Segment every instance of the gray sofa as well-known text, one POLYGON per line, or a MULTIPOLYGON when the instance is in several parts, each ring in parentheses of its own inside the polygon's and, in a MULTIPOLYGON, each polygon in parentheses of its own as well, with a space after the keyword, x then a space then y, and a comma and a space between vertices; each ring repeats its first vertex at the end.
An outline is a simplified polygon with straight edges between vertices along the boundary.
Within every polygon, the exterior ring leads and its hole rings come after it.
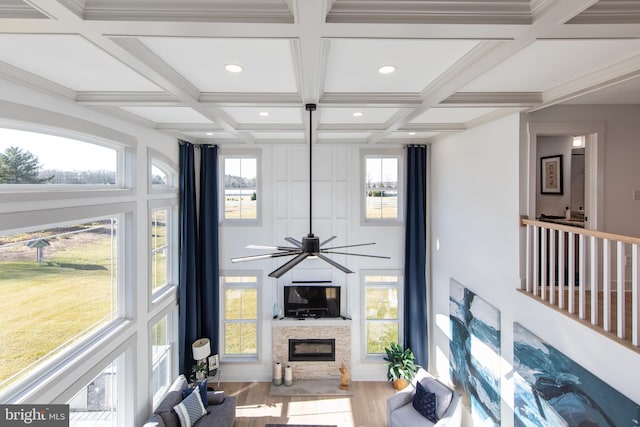
POLYGON ((389 397, 387 401, 387 419, 389 427, 460 427, 461 423, 461 395, 452 388, 441 382, 421 368, 420 368, 411 384, 404 389, 389 397), (412 405, 413 398, 417 380, 428 390, 435 393, 438 399, 437 414, 439 420, 435 423, 430 421, 419 413, 412 405))
MULTIPOLYGON (((207 408, 208 414, 199 419, 194 425, 194 427, 233 427, 235 420, 236 400, 236 396, 224 396, 223 392, 216 392, 208 391, 207 394, 209 404, 207 408)), ((173 411, 173 407, 178 404, 183 400, 182 391, 189 386, 187 381, 183 375, 179 375, 169 389, 166 396, 158 406, 150 418, 145 422, 144 427, 180 427, 180 421, 178 415, 173 411)))

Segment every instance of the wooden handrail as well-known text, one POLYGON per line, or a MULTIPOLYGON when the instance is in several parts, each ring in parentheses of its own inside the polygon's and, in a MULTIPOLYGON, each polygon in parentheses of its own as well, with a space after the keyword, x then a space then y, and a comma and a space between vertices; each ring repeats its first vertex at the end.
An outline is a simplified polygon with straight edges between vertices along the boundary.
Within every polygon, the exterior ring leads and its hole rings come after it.
POLYGON ((634 237, 621 235, 599 231, 586 229, 564 225, 546 221, 532 220, 531 219, 521 218, 521 225, 529 225, 561 231, 570 232, 587 236, 591 236, 603 239, 619 241, 628 244, 640 244, 640 237, 634 237))

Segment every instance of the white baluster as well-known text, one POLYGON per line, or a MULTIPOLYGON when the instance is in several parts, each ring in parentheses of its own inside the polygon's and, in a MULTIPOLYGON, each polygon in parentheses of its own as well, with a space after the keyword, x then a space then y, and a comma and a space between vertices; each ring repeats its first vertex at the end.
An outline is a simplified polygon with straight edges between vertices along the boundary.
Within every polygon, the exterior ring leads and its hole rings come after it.
POLYGON ((556 230, 550 230, 549 235, 549 295, 549 301, 551 304, 555 304, 555 284, 557 275, 556 272, 556 244, 557 240, 556 235, 556 230))
POLYGON ((640 307, 640 253, 638 249, 638 244, 633 244, 632 247, 632 344, 636 346, 640 346, 640 317, 639 313, 640 307))
POLYGON ((527 293, 531 293, 532 288, 533 272, 533 258, 535 253, 533 248, 534 242, 533 234, 535 227, 528 225, 526 227, 526 270, 525 289, 527 293))
POLYGON ((579 308, 579 319, 586 319, 586 288, 585 290, 586 282, 585 276, 586 274, 586 263, 585 250, 586 240, 584 235, 580 234, 579 237, 579 302, 578 300, 579 308))
POLYGON ((590 311, 591 315, 591 321, 592 325, 598 325, 598 293, 599 289, 598 282, 599 279, 598 274, 598 264, 599 260, 598 247, 598 239, 594 236, 590 236, 590 269, 591 275, 590 277, 591 303, 590 311))
POLYGON ((571 314, 575 313, 575 233, 569 231, 568 236, 568 293, 568 312, 571 314))
POLYGON ((611 332, 611 262, 610 239, 603 239, 602 243, 603 245, 603 252, 602 256, 603 260, 603 273, 602 277, 603 281, 603 329, 607 332, 611 332))
POLYGON ((541 245, 541 267, 540 271, 541 277, 541 292, 539 296, 544 300, 546 300, 548 269, 547 256, 548 258, 548 248, 547 235, 550 230, 546 228, 542 230, 541 245))
POLYGON ((566 253, 565 244, 565 232, 559 230, 558 235, 558 306, 561 310, 565 308, 565 295, 564 297, 565 289, 565 251, 566 253))
POLYGON ((618 240, 617 245, 617 336, 622 339, 626 339, 626 323, 625 290, 626 274, 625 267, 626 255, 626 248, 624 243, 618 240))
POLYGON ((542 231, 540 227, 535 226, 533 229, 534 230, 533 239, 533 257, 534 261, 533 270, 533 281, 532 285, 533 294, 536 295, 538 294, 539 280, 540 259, 542 255, 539 249, 540 245, 539 239, 542 231))

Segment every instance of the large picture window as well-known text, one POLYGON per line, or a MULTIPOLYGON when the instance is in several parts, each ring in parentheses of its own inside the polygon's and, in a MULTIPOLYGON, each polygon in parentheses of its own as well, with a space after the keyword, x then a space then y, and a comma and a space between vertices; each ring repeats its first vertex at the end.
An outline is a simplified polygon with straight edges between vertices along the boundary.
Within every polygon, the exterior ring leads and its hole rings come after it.
POLYGON ((401 219, 401 211, 400 207, 401 193, 401 173, 400 156, 365 155, 364 162, 364 215, 365 221, 396 221, 401 219))
POLYGON ((7 235, 0 234, 0 293, 3 297, 0 301, 0 340, 3 344, 0 348, 0 390, 17 380, 30 368, 35 367, 67 347, 79 341, 123 315, 119 310, 118 270, 124 267, 118 264, 118 236, 124 229, 121 215, 7 235), (33 347, 33 337, 37 337, 38 345, 33 347))
POLYGON ((369 356, 376 356, 385 354, 384 348, 393 343, 399 343, 401 338, 400 333, 400 312, 402 295, 400 285, 400 277, 395 274, 364 274, 364 296, 365 354, 369 356))
POLYGON ((224 316, 222 324, 224 343, 223 347, 224 351, 223 356, 248 357, 257 357, 258 353, 258 276, 221 276, 222 286, 222 312, 224 316))
POLYGON ((118 150, 106 146, 48 134, 12 129, 0 128, 0 184, 23 185, 42 185, 46 184, 75 185, 121 186, 118 171, 118 150))
POLYGON ((258 184, 257 161, 257 157, 223 157, 224 181, 224 220, 258 220, 258 184))

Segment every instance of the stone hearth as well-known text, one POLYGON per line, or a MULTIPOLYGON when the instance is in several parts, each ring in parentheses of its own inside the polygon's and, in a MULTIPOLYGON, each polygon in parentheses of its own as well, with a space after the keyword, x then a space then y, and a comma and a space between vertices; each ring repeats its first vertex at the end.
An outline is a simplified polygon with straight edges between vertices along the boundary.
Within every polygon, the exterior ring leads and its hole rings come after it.
POLYGON ((283 366, 291 365, 293 373, 293 379, 317 379, 340 378, 340 368, 343 362, 351 372, 351 324, 350 320, 334 319, 308 319, 306 320, 273 320, 272 325, 272 340, 273 356, 272 365, 279 361, 283 366), (289 361, 289 339, 335 339, 335 361, 289 361))

